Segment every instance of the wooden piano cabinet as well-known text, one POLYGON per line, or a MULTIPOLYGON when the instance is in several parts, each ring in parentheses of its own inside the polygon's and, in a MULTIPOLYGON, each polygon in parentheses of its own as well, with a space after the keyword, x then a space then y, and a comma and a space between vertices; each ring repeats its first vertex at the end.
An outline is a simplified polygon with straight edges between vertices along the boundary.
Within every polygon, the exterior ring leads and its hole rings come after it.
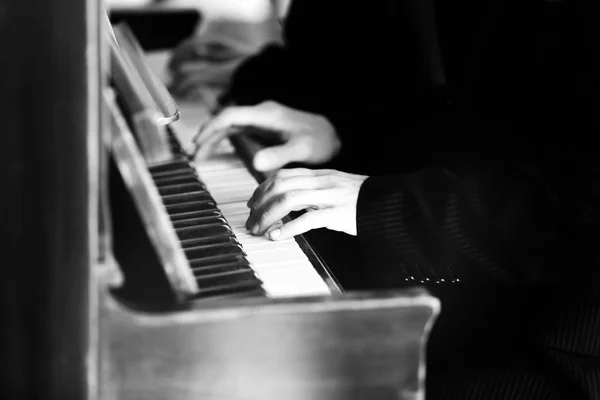
POLYGON ((98 227, 96 223, 97 155, 92 149, 98 150, 99 102, 100 79, 97 12, 100 4, 97 0, 1 0, 0 5, 0 46, 2 53, 0 64, 0 97, 2 149, 0 173, 2 181, 2 275, 0 282, 0 398, 8 400, 86 399, 92 397, 89 384, 93 379, 89 323, 94 316, 89 307, 92 261, 97 254, 95 244, 98 227))
POLYGON ((268 400, 272 399, 303 400, 384 400, 388 399, 411 400, 424 399, 424 349, 429 331, 439 310, 439 302, 420 289, 400 292, 364 293, 349 293, 328 297, 276 300, 262 298, 196 302, 190 309, 160 314, 141 313, 128 309, 113 299, 108 291, 101 296, 101 328, 105 357, 102 370, 106 372, 101 388, 109 398, 125 400, 149 399, 206 400, 268 400))

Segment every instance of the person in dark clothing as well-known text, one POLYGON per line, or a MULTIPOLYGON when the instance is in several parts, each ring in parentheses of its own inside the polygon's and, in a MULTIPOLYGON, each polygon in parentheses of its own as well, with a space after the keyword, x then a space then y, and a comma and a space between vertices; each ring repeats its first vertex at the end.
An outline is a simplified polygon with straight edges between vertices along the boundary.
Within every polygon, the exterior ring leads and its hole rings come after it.
POLYGON ((294 1, 286 21, 284 47, 271 47, 241 66, 227 98, 230 103, 198 136, 206 151, 226 135, 243 132, 230 126, 254 125, 278 131, 284 144, 265 151, 256 166, 265 169, 280 168, 293 160, 312 167, 283 169, 262 183, 249 201, 248 230, 276 240, 322 227, 355 235, 363 258, 361 274, 365 288, 394 288, 417 284, 427 286, 442 302, 442 312, 429 339, 427 357, 427 399, 600 399, 600 390, 600 216, 600 157, 593 138, 600 128, 600 48, 596 42, 600 34, 600 3, 594 0, 549 1, 533 0, 441 1, 382 0, 372 1, 294 1), (292 210, 308 211, 274 231, 272 225, 292 210))

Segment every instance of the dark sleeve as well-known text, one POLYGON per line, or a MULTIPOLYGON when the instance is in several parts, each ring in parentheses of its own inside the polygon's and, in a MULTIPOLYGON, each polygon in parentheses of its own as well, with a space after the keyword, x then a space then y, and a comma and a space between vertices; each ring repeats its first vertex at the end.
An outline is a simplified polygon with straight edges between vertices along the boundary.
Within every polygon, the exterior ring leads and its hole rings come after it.
POLYGON ((580 280, 589 275, 589 265, 599 257, 593 254, 599 243, 597 198, 600 175, 599 165, 570 159, 575 165, 568 166, 566 162, 548 164, 516 162, 492 163, 477 170, 460 173, 449 168, 435 167, 411 174, 368 178, 362 186, 358 201, 358 236, 362 244, 369 274, 385 284, 394 285, 407 281, 438 282, 525 282, 550 280, 564 277, 580 280))
POLYGON ((352 9, 350 0, 347 7, 340 6, 340 0, 334 0, 324 3, 318 0, 305 0, 292 3, 284 25, 283 44, 270 45, 257 54, 247 59, 234 74, 230 88, 224 99, 240 104, 248 105, 270 100, 309 111, 322 111, 319 100, 327 89, 326 79, 332 74, 328 62, 340 46, 339 29, 331 30, 331 21, 352 9))
POLYGON ((381 71, 381 64, 377 60, 390 54, 388 38, 392 29, 389 25, 380 23, 382 7, 389 7, 389 1, 376 0, 372 7, 365 7, 363 2, 358 0, 304 0, 292 2, 284 27, 283 44, 270 46, 244 62, 235 74, 227 97, 241 104, 254 104, 267 100, 273 100, 294 108, 325 115, 337 120, 345 119, 346 115, 361 115, 360 98, 370 103, 373 98, 367 94, 368 88, 374 86, 373 78, 383 79, 391 75, 390 71, 381 71))
POLYGON ((262 49, 259 53, 248 58, 238 67, 234 73, 229 87, 220 100, 221 104, 234 103, 240 105, 253 105, 266 100, 273 100, 280 97, 279 91, 285 83, 286 78, 285 73, 288 63, 288 53, 282 45, 278 44, 272 44, 262 49))
MULTIPOLYGON (((596 44, 600 26, 596 23, 600 7, 596 0, 553 4, 544 16, 548 21, 544 46, 537 46, 543 57, 541 64, 521 65, 521 72, 531 69, 527 84, 517 86, 519 97, 504 93, 499 85, 484 86, 492 81, 473 81, 477 86, 471 101, 481 103, 479 93, 499 100, 489 109, 500 110, 501 117, 479 125, 477 130, 458 139, 458 133, 449 130, 444 145, 437 148, 440 157, 414 173, 369 178, 362 186, 358 202, 358 234, 371 275, 387 284, 396 284, 410 280, 422 281, 527 282, 560 279, 587 280, 598 262, 600 191, 600 163, 595 139, 600 129, 600 51, 596 44)), ((503 78, 508 93, 514 74, 503 78)))

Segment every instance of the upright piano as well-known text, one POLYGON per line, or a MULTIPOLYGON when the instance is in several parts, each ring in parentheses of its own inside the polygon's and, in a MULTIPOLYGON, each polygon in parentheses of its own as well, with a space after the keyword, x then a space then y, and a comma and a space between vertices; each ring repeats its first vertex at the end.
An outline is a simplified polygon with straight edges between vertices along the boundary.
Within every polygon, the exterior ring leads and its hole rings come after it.
POLYGON ((19 24, 11 25, 12 34, 24 43, 8 46, 17 61, 8 63, 7 100, 2 106, 16 117, 7 121, 7 144, 15 149, 3 160, 12 214, 7 220, 4 238, 16 260, 3 283, 3 295, 11 295, 4 304, 3 315, 11 328, 5 330, 2 393, 10 398, 111 399, 424 399, 424 351, 428 333, 440 309, 437 299, 420 289, 383 292, 345 292, 308 242, 301 237, 279 242, 249 235, 243 226, 248 213, 245 203, 261 178, 245 161, 250 151, 245 142, 225 143, 212 158, 199 162, 188 154, 181 141, 208 115, 197 106, 174 103, 127 23, 112 26, 98 1, 44 0, 25 6, 15 0, 5 9, 19 24), (44 45, 35 51, 23 46, 38 42, 44 45))

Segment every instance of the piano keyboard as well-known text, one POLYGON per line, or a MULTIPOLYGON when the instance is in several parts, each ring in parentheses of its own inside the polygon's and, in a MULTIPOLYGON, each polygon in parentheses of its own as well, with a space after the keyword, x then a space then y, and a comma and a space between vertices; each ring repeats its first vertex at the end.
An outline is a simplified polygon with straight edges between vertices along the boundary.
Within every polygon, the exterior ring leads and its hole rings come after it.
POLYGON ((264 236, 254 236, 248 233, 245 223, 249 213, 246 203, 258 185, 255 179, 250 173, 242 161, 236 156, 233 147, 225 141, 219 152, 210 160, 196 163, 196 167, 199 177, 205 184, 247 255, 248 260, 257 277, 263 282, 263 288, 269 297, 278 297, 331 294, 331 290, 315 269, 305 254, 293 238, 279 241, 272 241, 264 236))
MULTIPOLYGON (((252 294, 263 293, 269 297, 287 297, 331 294, 331 289, 314 267, 304 252, 293 238, 279 241, 272 241, 264 236, 254 236, 248 233, 245 224, 249 211, 246 204, 258 184, 228 140, 224 142, 211 158, 193 163, 182 161, 151 168, 151 172, 199 286, 200 293, 207 296, 226 294, 252 294), (206 257, 209 261, 203 261, 199 256, 206 257)), ((179 143, 180 132, 175 124, 171 138, 172 151, 184 160, 186 156, 179 143)))
POLYGON ((199 297, 209 297, 236 294, 262 294, 261 282, 255 275, 249 264, 241 247, 218 209, 214 200, 203 183, 199 181, 193 166, 183 160, 149 168, 151 175, 172 224, 199 290, 199 297))
MULTIPOLYGON (((222 287, 220 291, 255 293, 262 291, 268 297, 287 297, 331 294, 332 290, 338 290, 332 279, 321 276, 299 245, 294 239, 272 241, 263 236, 251 236, 244 226, 249 213, 246 203, 259 184, 236 153, 230 142, 226 140, 213 156, 206 160, 181 163, 187 165, 186 177, 182 180, 188 186, 181 186, 183 193, 171 198, 163 187, 161 194, 165 197, 165 204, 174 201, 185 201, 186 197, 197 205, 167 205, 168 212, 188 258, 193 256, 189 246, 203 240, 209 242, 229 241, 232 248, 231 253, 223 257, 229 259, 234 258, 237 264, 228 265, 231 288, 222 287), (208 209, 201 212, 195 211, 186 215, 182 207, 201 207, 201 203, 208 209), (211 228, 202 229, 201 225, 212 220, 211 228), (205 214, 210 215, 208 219, 203 218, 205 214)), ((202 123, 210 117, 208 109, 198 102, 180 101, 177 105, 180 111, 180 119, 170 125, 169 130, 172 152, 183 160, 189 159, 180 144, 190 144, 202 123)), ((165 69, 168 53, 161 52, 148 55, 148 61, 156 74, 164 80, 168 80, 168 74, 165 69)), ((206 292, 205 282, 198 278, 199 293, 206 292)), ((197 262, 189 259, 192 270, 197 262)), ((153 175, 156 180, 158 171, 154 170, 153 175)))

